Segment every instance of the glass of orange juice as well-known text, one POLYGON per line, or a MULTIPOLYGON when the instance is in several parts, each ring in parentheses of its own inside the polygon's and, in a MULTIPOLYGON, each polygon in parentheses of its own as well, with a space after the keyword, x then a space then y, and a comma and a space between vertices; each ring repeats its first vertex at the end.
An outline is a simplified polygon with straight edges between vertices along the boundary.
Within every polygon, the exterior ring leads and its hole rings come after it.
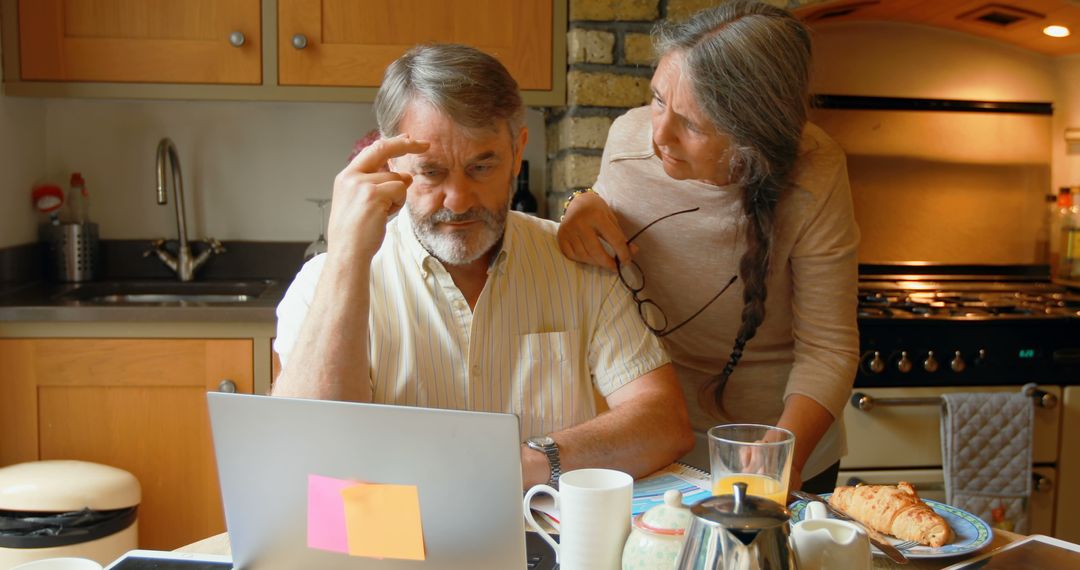
POLYGON ((756 424, 727 424, 713 427, 708 432, 713 495, 731 494, 733 485, 738 482, 747 483, 747 494, 772 500, 784 506, 786 502, 795 438, 790 431, 773 426, 756 424))

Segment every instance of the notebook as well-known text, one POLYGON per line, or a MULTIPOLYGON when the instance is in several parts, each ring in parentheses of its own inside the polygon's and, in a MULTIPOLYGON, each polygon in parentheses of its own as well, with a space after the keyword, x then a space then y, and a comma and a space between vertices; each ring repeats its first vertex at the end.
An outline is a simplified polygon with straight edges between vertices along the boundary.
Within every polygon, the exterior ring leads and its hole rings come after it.
POLYGON ((535 560, 527 562, 523 515, 518 420, 514 415, 219 393, 207 394, 224 509, 235 566, 242 569, 396 569, 495 570, 536 567, 535 560))

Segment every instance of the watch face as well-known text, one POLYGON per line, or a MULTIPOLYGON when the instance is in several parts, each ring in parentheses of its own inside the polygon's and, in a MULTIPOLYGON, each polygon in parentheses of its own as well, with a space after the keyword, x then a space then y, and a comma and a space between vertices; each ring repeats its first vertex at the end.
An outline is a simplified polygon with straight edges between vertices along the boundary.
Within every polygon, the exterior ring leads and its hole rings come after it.
POLYGON ((529 442, 542 447, 547 447, 555 445, 555 441, 549 436, 540 436, 536 437, 529 438, 529 442))

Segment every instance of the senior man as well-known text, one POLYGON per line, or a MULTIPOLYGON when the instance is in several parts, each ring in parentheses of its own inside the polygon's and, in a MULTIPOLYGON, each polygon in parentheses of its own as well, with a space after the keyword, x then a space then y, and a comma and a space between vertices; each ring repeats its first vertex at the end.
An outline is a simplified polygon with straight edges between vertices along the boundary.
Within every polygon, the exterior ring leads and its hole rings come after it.
POLYGON ((634 301, 612 273, 565 260, 556 241, 556 223, 509 211, 509 201, 528 135, 516 82, 498 61, 476 49, 459 45, 439 44, 415 47, 389 66, 374 104, 382 139, 363 150, 335 179, 326 253, 304 265, 278 308, 278 331, 275 346, 284 367, 274 386, 273 395, 511 413, 520 417, 524 486, 553 481, 559 473, 583 467, 609 467, 640 477, 677 459, 694 445, 684 399, 666 354, 640 321, 634 301), (610 411, 597 416, 593 387, 605 398, 610 411))

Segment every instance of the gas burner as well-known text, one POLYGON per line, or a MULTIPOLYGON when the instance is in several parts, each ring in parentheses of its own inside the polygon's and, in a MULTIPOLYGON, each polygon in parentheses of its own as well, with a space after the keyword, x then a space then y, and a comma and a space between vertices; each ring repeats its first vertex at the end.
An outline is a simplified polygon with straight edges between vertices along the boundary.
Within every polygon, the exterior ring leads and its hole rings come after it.
POLYGON ((859 304, 858 315, 860 319, 892 319, 968 320, 1080 318, 1080 296, 1044 283, 1030 285, 1016 284, 1014 289, 1004 289, 998 284, 980 289, 978 283, 966 284, 950 283, 950 287, 937 290, 921 288, 916 290, 903 289, 894 284, 884 284, 877 282, 872 285, 866 284, 859 292, 859 304))
POLYGON ((865 306, 861 304, 858 306, 857 317, 884 318, 891 317, 893 313, 890 309, 876 306, 865 306))

